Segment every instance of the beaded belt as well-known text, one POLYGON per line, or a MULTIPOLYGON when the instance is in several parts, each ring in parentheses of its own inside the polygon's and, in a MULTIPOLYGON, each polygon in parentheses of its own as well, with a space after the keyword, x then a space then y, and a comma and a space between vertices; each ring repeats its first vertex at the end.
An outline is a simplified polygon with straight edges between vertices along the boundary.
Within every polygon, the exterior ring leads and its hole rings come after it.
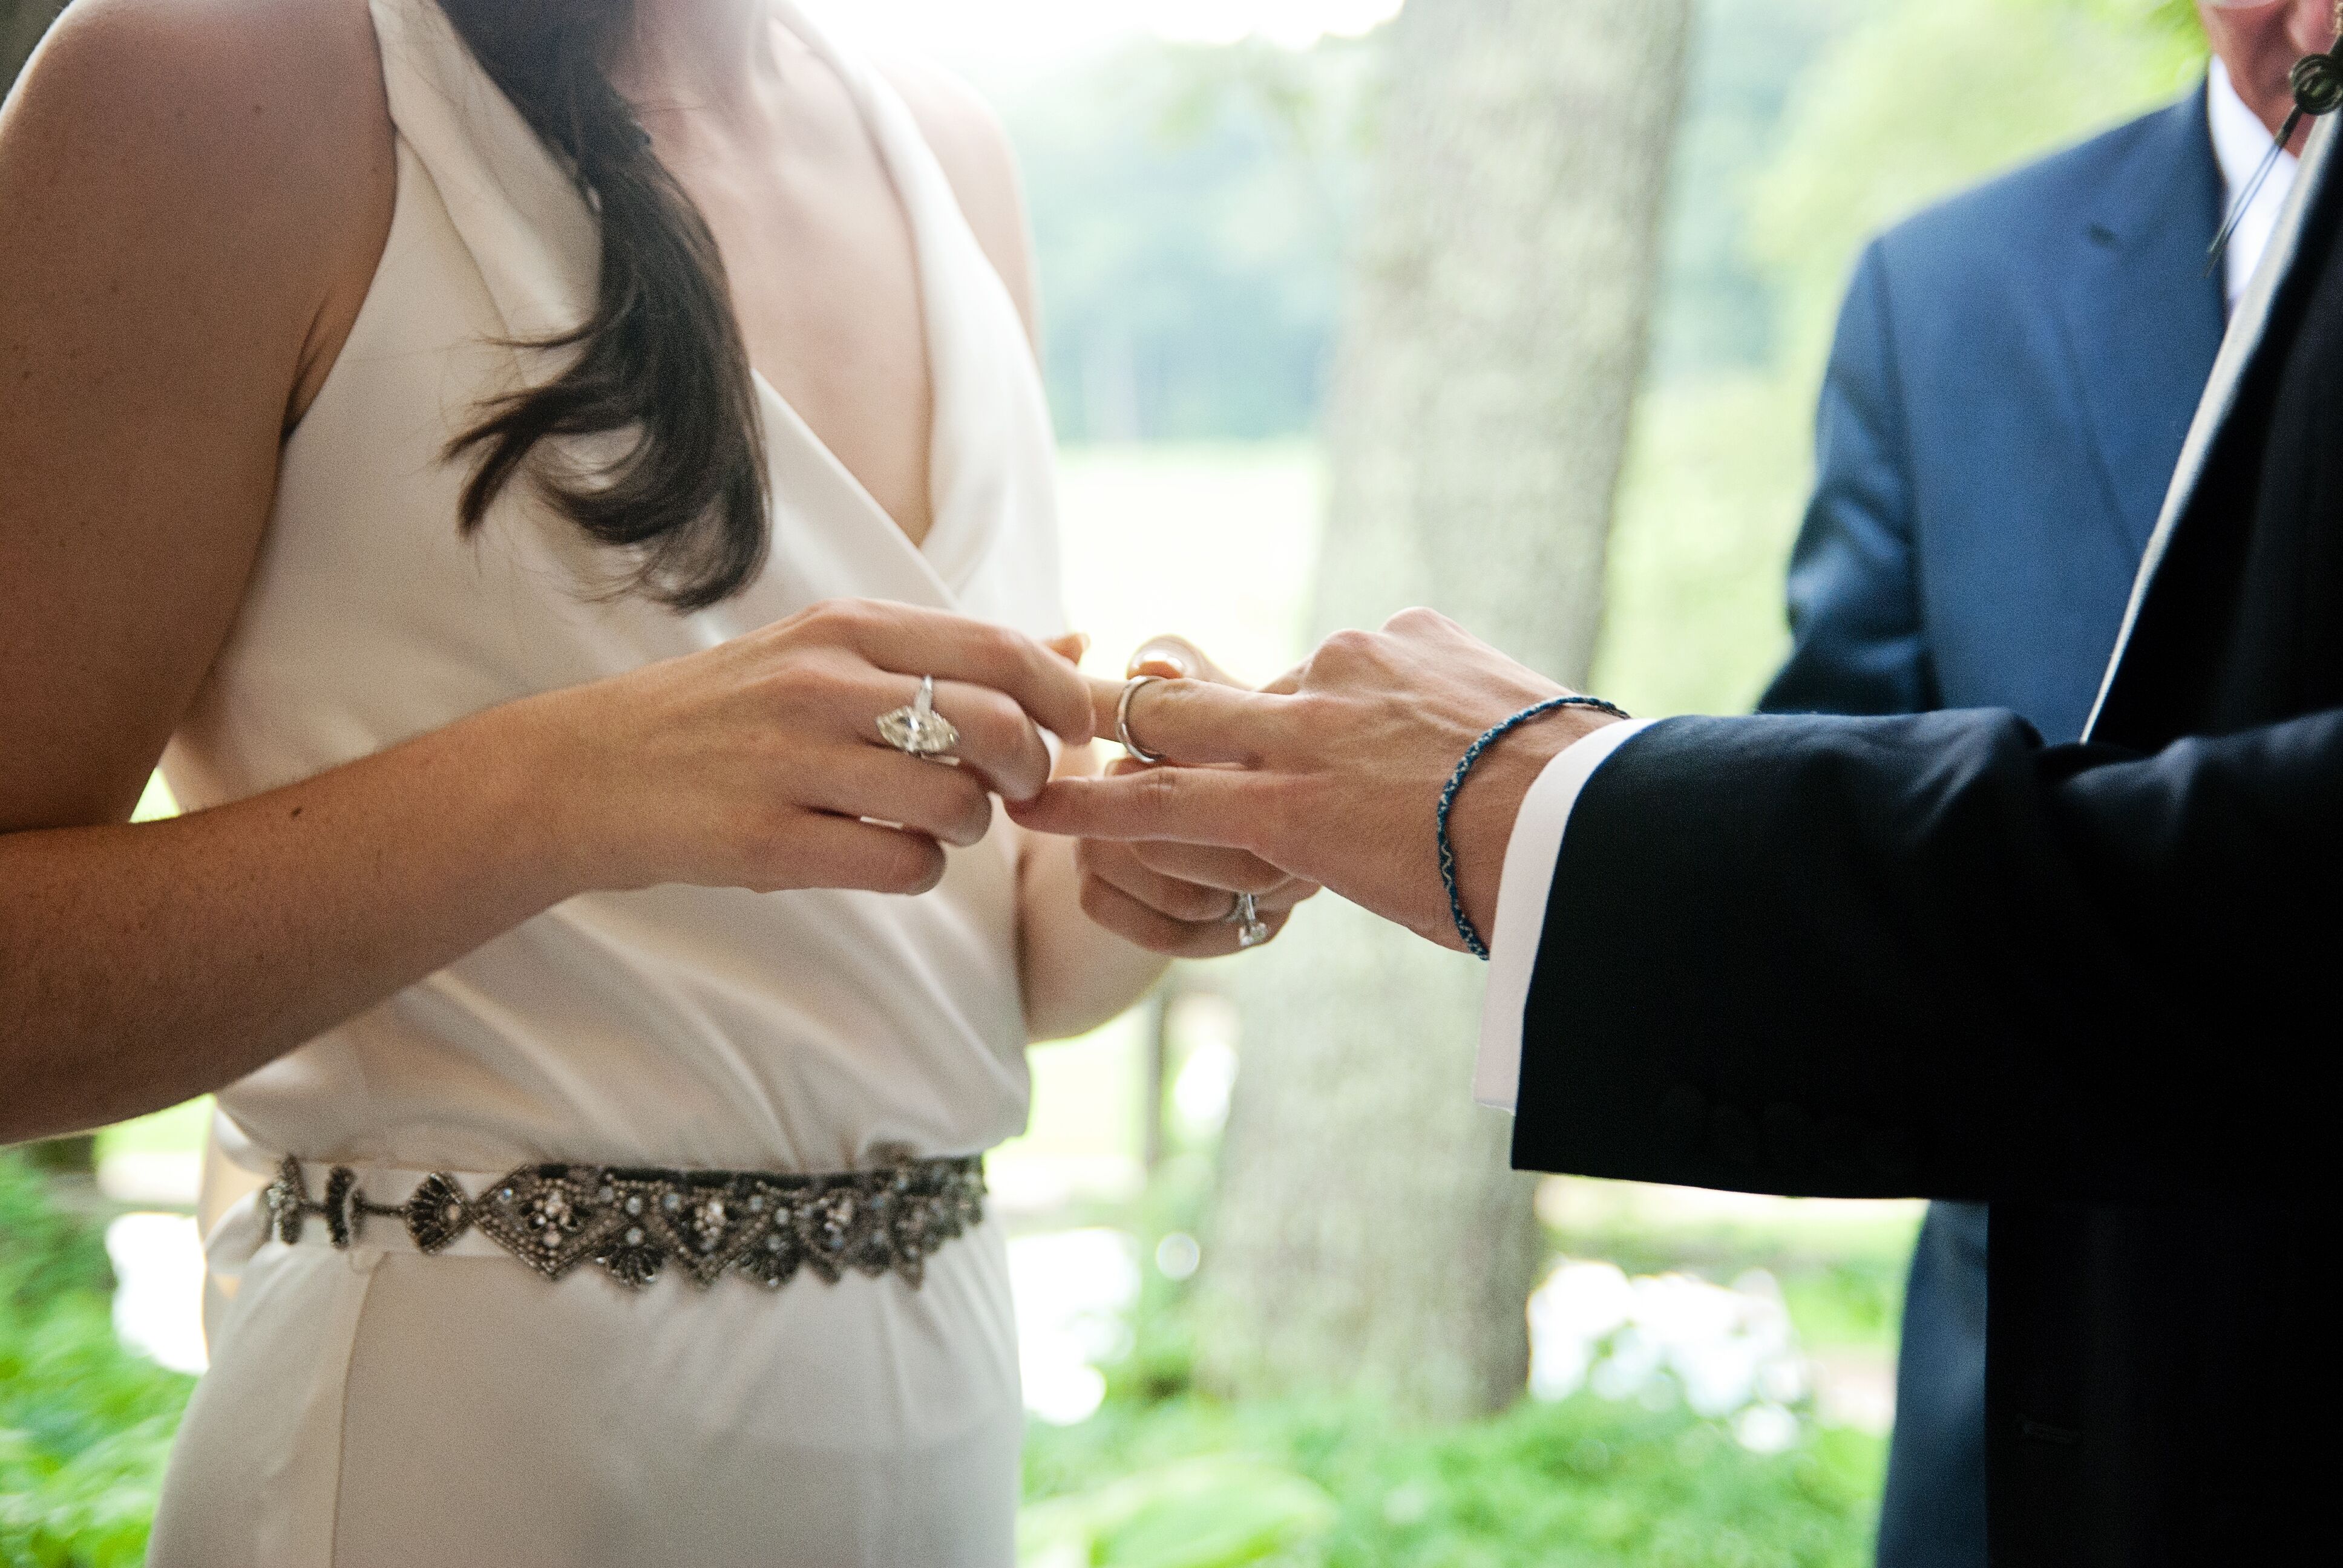
POLYGON ((470 1196, 454 1174, 427 1173, 398 1203, 377 1202, 358 1188, 358 1172, 338 1164, 327 1174, 322 1199, 311 1199, 301 1161, 288 1156, 264 1193, 270 1231, 287 1245, 299 1241, 308 1217, 322 1217, 332 1245, 345 1249, 357 1242, 369 1217, 396 1218, 417 1250, 435 1254, 471 1231, 552 1280, 589 1261, 628 1287, 647 1286, 671 1261, 702 1288, 729 1271, 777 1290, 803 1266, 833 1283, 850 1268, 875 1277, 892 1271, 917 1288, 928 1256, 982 1221, 985 1189, 980 1156, 920 1159, 892 1148, 879 1151, 885 1163, 864 1171, 822 1174, 653 1170, 556 1164, 522 1166, 470 1196))

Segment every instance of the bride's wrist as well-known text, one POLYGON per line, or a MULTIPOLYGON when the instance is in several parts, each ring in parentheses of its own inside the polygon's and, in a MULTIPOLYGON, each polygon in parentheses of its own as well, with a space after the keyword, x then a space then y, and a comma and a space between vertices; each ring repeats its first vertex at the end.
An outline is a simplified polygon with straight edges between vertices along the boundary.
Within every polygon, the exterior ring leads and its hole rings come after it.
POLYGON ((602 770, 564 692, 555 691, 502 705, 461 722, 478 787, 474 796, 486 818, 487 838, 545 908, 586 892, 638 884, 617 861, 615 837, 605 824, 598 795, 602 770))

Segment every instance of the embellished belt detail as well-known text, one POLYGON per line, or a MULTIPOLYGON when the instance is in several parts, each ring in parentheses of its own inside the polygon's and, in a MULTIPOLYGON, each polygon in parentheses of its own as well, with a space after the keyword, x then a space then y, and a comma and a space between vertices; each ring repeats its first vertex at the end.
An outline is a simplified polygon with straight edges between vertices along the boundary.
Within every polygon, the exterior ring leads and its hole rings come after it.
POLYGON ((426 1175, 400 1203, 376 1202, 358 1188, 357 1171, 337 1164, 327 1174, 322 1201, 310 1198, 300 1161, 287 1157, 265 1194, 270 1231, 287 1245, 298 1241, 308 1216, 321 1217, 337 1249, 357 1242, 369 1217, 396 1218, 418 1251, 434 1254, 472 1229, 551 1280, 588 1260, 630 1288, 649 1284, 671 1260, 702 1288, 729 1271, 777 1290, 804 1266, 833 1283, 850 1268, 875 1277, 893 1271, 917 1288, 928 1256, 982 1221, 985 1189, 980 1156, 920 1159, 892 1147, 879 1151, 886 1164, 858 1171, 820 1174, 655 1170, 550 1164, 518 1168, 474 1197, 445 1171, 426 1175))

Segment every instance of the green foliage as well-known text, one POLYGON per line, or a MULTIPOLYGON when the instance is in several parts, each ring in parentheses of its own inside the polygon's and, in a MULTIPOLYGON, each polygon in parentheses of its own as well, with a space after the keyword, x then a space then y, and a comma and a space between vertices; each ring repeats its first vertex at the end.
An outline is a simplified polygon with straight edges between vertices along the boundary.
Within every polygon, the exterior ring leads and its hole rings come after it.
MULTIPOLYGON (((1313 427, 1342 302, 1342 275, 1372 129, 1376 41, 1332 41, 1301 55, 1258 44, 1222 48, 1143 43, 1022 87, 1003 106, 1027 178, 1045 317, 1048 381, 1060 433, 1068 441, 1245 438, 1300 434, 1313 427)), ((1656 385, 1810 357, 1855 244, 1882 224, 1992 170, 2171 95, 2203 60, 2191 0, 1702 0, 1686 108, 1676 147, 1653 363, 1656 385)))
POLYGON ((1313 425, 1339 299, 1342 258, 1357 173, 1353 129, 1364 55, 1356 45, 1328 45, 1302 56, 1260 45, 1217 48, 1149 44, 1044 83, 1007 106, 1004 116, 1025 171, 1045 320, 1044 362, 1057 428, 1067 441, 1251 438, 1302 433, 1313 425))
POLYGON ((1641 399, 1612 540, 1606 617, 1593 681, 1638 713, 1735 712, 1754 703, 1788 644, 1780 586, 1810 478, 1810 413, 1841 294, 1859 247, 1881 228, 1956 190, 2176 96, 2202 65, 2205 44, 2186 0, 1705 0, 1693 111, 1683 134, 1671 206, 1670 273, 1655 325, 1658 376, 1641 399))
MULTIPOLYGON (((1189 1305, 1193 1281, 1172 1281, 1150 1261, 1141 1268, 1141 1290, 1133 1315, 1133 1335, 1129 1352, 1104 1367, 1108 1403, 1144 1409, 1192 1392, 1194 1377, 1194 1327, 1189 1305)), ((1216 1172, 1211 1153, 1189 1149, 1171 1154, 1151 1177, 1136 1214, 1130 1217, 1139 1235, 1142 1258, 1151 1260, 1163 1238, 1174 1232, 1193 1236, 1202 1231, 1216 1172)))
POLYGON ((1108 1563, 1122 1568, 1228 1568, 1291 1559, 1321 1541, 1336 1520, 1336 1505, 1322 1489, 1289 1471, 1270 1464, 1222 1457, 1200 1457, 1170 1464, 1085 1492, 1030 1505, 1020 1517, 1020 1559, 1031 1568, 1073 1568, 1108 1563))
POLYGON ((1778 353, 1775 283, 1749 255, 1745 236, 1752 188, 1776 152, 1791 96, 1817 58, 1845 31, 1855 0, 1702 0, 1690 58, 1684 112, 1672 160, 1660 295, 1646 386, 1669 386, 1770 366, 1778 353))
MULTIPOLYGON (((1408 1426, 1371 1403, 1222 1402, 1192 1387, 1187 1287, 1147 1269, 1130 1353, 1106 1368, 1109 1397, 1092 1419, 1068 1428, 1034 1424, 1027 1439, 1021 1568, 1488 1568, 1531 1563, 1625 1568, 1855 1568, 1866 1564, 1886 1445, 1858 1432, 1807 1428, 1788 1452, 1759 1455, 1739 1446, 1724 1424, 1692 1413, 1663 1378, 1649 1402, 1614 1402, 1585 1393, 1553 1404, 1525 1400, 1491 1420, 1451 1427, 1408 1426)), ((1825 1342, 1876 1342, 1892 1332, 1902 1253, 1888 1248, 1784 1270, 1802 1330, 1811 1314, 1825 1342)), ((1145 1200, 1144 1252, 1161 1231, 1192 1226, 1205 1168, 1172 1162, 1145 1200)))
POLYGON ((1753 192, 1748 235, 1751 254, 1785 291, 1789 337, 1807 362, 1817 362, 1852 257, 1865 238, 1932 201, 2173 98, 2202 66, 2202 36, 2177 30, 2164 7, 2121 0, 1897 0, 1844 35, 1800 83, 1789 106, 1779 151, 1753 192))
POLYGON ((1814 1432, 1786 1452, 1763 1456, 1740 1448, 1725 1428, 1672 1402, 1658 1410, 1584 1395, 1553 1404, 1526 1402, 1486 1422, 1432 1431, 1396 1426, 1373 1408, 1221 1405, 1193 1395, 1151 1404, 1115 1402, 1078 1428, 1034 1430, 1027 1450, 1029 1508, 1021 1559, 1030 1567, 1282 1563, 1326 1568, 1455 1568, 1528 1563, 1568 1563, 1643 1568, 1852 1568, 1867 1562, 1884 1443, 1851 1432, 1814 1432), (1146 1531, 1080 1530, 1080 1521, 1151 1520, 1146 1531), (1184 1537, 1203 1555, 1182 1556, 1166 1545, 1184 1537), (1195 1462, 1204 1454, 1228 1455, 1215 1467, 1195 1462))
POLYGON ((102 1295, 113 1286, 113 1276, 99 1231, 89 1223, 63 1211, 49 1197, 46 1180, 20 1151, 0 1150, 0 1323, 34 1317, 59 1300, 83 1294, 102 1295))
POLYGON ((1782 584, 1788 548, 1810 479, 1808 395, 1778 372, 1744 372, 1688 380, 1646 392, 1636 411, 1610 548, 1604 625, 1594 658, 1594 686, 1639 715, 1745 711, 1788 647, 1782 584))
POLYGON ((1909 1248, 1891 1258, 1860 1257, 1838 1260, 1815 1266, 1774 1269, 1802 1345, 1812 1351, 1846 1346, 1880 1347, 1892 1351, 1898 1337, 1909 1248))
POLYGON ((0 1150, 0 1562, 34 1568, 112 1568, 141 1562, 169 1443, 194 1381, 124 1351, 114 1335, 107 1291, 112 1282, 96 1224, 52 1202, 42 1178, 16 1154, 0 1150))

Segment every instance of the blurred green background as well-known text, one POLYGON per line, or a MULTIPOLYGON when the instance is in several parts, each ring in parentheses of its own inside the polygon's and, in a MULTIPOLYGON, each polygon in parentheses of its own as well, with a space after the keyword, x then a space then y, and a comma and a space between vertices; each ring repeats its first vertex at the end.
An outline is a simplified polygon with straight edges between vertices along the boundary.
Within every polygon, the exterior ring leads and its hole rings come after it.
MULTIPOLYGON (((993 1159, 995 1192, 1029 1247, 1019 1284, 1029 1332, 1028 1562, 1054 1564, 1853 1564, 1868 1559, 1911 1205, 1795 1203, 1554 1179, 1538 1203, 1555 1257, 1584 1269, 1540 1348, 1543 1393, 1485 1422, 1426 1430, 1347 1405, 1222 1405, 1192 1386, 1182 1311, 1228 1081, 1243 1045, 1205 972, 1091 1039, 1038 1051, 1032 1131, 993 1159), (1774 1356, 1734 1408, 1702 1409, 1699 1356, 1658 1354, 1672 1303, 1736 1303, 1729 1340, 1774 1356), (1634 1312, 1585 1316, 1584 1301, 1634 1298, 1634 1312)), ((2163 0, 1704 0, 1672 185, 1660 307, 1614 538, 1595 687, 1643 714, 1745 709, 1785 646, 1780 577, 1809 472, 1807 421, 1840 286, 1864 238, 1937 196, 2190 89, 2203 55, 2189 8, 2163 0)), ((1315 552, 1341 547, 1314 438, 1376 93, 1375 33, 1306 47, 1132 39, 1037 70, 973 69, 1012 131, 1027 176, 1047 325, 1046 372, 1061 437, 1070 607, 1109 659, 1163 628, 1194 635, 1240 674, 1265 679, 1296 657, 1315 552)), ((198 1104, 100 1135, 96 1175, 0 1152, 0 1563, 136 1563, 162 1455, 190 1381, 121 1342, 104 1229, 127 1211, 184 1212, 206 1118, 198 1104)), ((163 1297, 189 1311, 184 1253, 163 1297)))

